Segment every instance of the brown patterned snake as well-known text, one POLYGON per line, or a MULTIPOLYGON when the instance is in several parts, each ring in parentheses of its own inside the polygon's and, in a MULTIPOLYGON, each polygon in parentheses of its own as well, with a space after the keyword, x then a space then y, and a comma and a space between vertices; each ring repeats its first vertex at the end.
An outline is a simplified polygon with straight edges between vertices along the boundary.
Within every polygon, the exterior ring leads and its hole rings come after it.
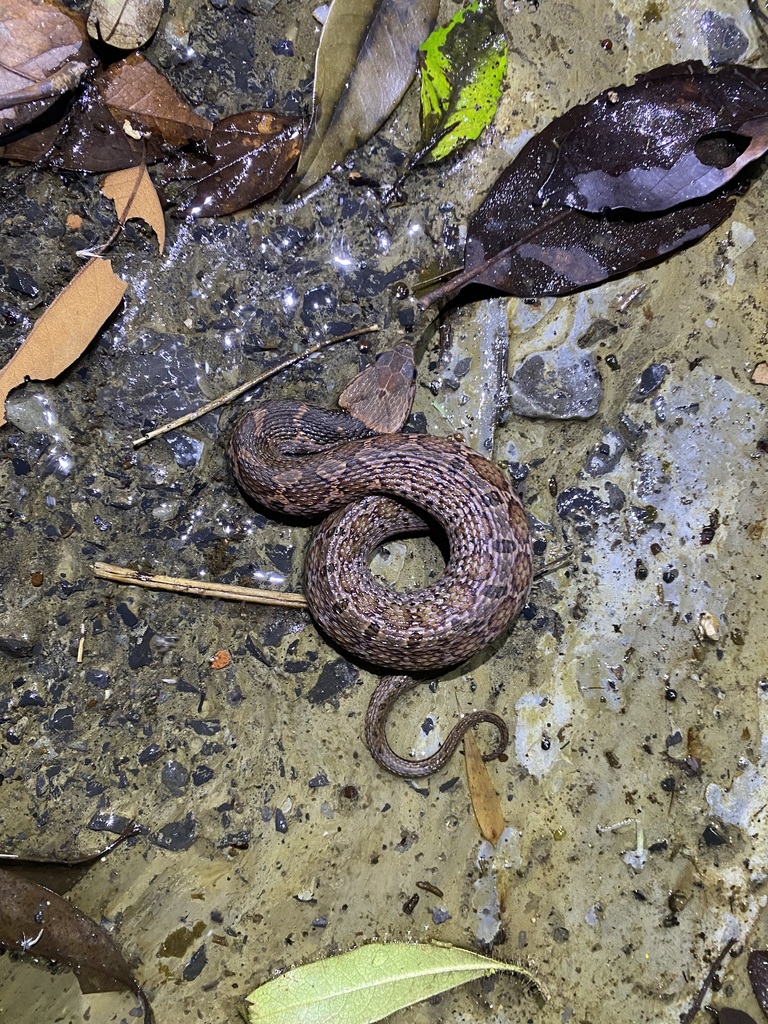
MULTIPOLYGON (((460 663, 481 650, 517 616, 527 599, 532 576, 531 545, 525 513, 506 476, 489 461, 454 439, 398 433, 409 413, 415 389, 415 371, 411 346, 398 345, 352 381, 338 401, 344 412, 324 410, 293 401, 274 401, 248 411, 235 426, 228 451, 238 483, 257 503, 280 513, 304 516, 331 513, 313 533, 305 569, 305 593, 313 619, 341 648, 378 667, 409 673, 433 672, 460 663), (444 572, 429 586, 410 591, 395 591, 373 575, 368 565, 375 548, 396 535, 427 532, 429 520, 437 524, 448 538, 449 556, 444 572)), ((366 742, 377 764, 395 774, 413 779, 434 773, 448 761, 468 729, 484 721, 496 725, 500 740, 486 761, 502 753, 508 742, 508 729, 500 717, 484 710, 463 716, 435 754, 417 761, 395 755, 385 736, 385 722, 394 701, 419 682, 407 674, 383 677, 375 688, 365 719, 366 742)))

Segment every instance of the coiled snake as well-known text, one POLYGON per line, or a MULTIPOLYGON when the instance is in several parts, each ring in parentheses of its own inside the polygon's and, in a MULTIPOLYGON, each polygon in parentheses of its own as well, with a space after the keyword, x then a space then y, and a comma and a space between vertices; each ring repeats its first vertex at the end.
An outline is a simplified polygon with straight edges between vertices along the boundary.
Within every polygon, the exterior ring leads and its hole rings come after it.
MULTIPOLYGON (((330 512, 312 536, 305 565, 305 593, 311 614, 319 627, 348 652, 380 668, 407 673, 435 672, 466 660, 495 638, 524 607, 532 577, 531 544, 525 512, 507 477, 489 461, 454 439, 398 432, 409 414, 416 385, 411 346, 398 344, 352 381, 338 401, 344 411, 324 410, 293 401, 271 401, 246 413, 236 424, 228 449, 238 484, 255 502, 279 513, 311 517, 330 512), (435 522, 447 536, 449 555, 445 570, 433 584, 413 591, 396 591, 374 576, 368 565, 375 549, 393 536, 426 531, 435 522)), ((425 777, 441 768, 453 754, 467 730, 484 721, 495 725, 500 735, 487 760, 498 756, 507 746, 509 732, 501 717, 482 710, 463 716, 434 755, 415 761, 393 752, 385 735, 385 721, 395 700, 420 681, 411 675, 388 675, 377 683, 366 714, 365 735, 371 754, 381 767, 407 778, 425 777)))

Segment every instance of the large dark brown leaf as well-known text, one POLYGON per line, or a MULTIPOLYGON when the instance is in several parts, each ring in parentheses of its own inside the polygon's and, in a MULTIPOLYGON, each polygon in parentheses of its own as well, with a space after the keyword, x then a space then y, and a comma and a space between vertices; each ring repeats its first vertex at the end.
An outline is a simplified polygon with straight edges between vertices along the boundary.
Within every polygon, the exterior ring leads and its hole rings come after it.
POLYGON ((139 984, 119 950, 110 937, 99 925, 70 902, 53 891, 7 870, 0 869, 0 943, 3 947, 47 959, 53 963, 64 964, 74 971, 84 992, 107 991, 123 988, 133 991, 141 1002, 147 1024, 152 1024, 154 1019, 151 1008, 139 984))
POLYGON ((560 121, 562 129, 557 158, 548 178, 537 196, 541 201, 571 206, 586 212, 599 213, 609 209, 625 208, 645 213, 665 210, 716 191, 768 149, 768 71, 736 66, 723 67, 715 75, 698 63, 664 68, 640 78, 632 85, 609 89, 584 105, 572 108, 560 121))
POLYGON ((75 974, 83 992, 112 991, 124 988, 134 992, 141 1003, 146 1024, 153 1024, 154 1016, 145 994, 115 943, 99 925, 60 894, 81 878, 85 871, 126 839, 138 833, 138 826, 131 824, 118 838, 97 854, 64 862, 52 859, 2 856, 0 862, 0 947, 68 966, 75 974), (40 884, 40 878, 45 878, 46 884, 40 884))
POLYGON ((768 1015, 768 952, 764 950, 754 950, 749 954, 747 967, 750 980, 755 997, 762 1010, 768 1015))
POLYGON ((294 194, 315 184, 362 142, 374 134, 399 103, 416 72, 419 47, 427 37, 437 17, 440 0, 334 0, 322 32, 316 61, 313 114, 297 172, 294 194))
POLYGON ((302 135, 300 119, 259 111, 246 111, 216 122, 207 144, 210 159, 198 162, 183 175, 196 179, 197 184, 193 193, 179 204, 176 214, 209 217, 231 214, 248 206, 272 192, 280 185, 299 156, 302 135))
POLYGON ((718 1009, 717 1020, 717 1024, 756 1024, 754 1018, 749 1014, 741 1010, 729 1007, 718 1009))
POLYGON ((0 9, 0 135, 15 131, 36 118, 50 106, 58 95, 77 84, 80 74, 93 59, 82 17, 49 0, 4 0, 0 9), (33 93, 34 102, 23 102, 25 94, 33 93))
POLYGON ((468 284, 483 284, 517 296, 560 295, 601 282, 658 259, 701 238, 730 215, 737 199, 748 188, 748 170, 712 195, 657 214, 643 214, 621 209, 602 214, 586 213, 554 200, 541 201, 541 189, 550 179, 564 141, 581 118, 578 107, 552 122, 528 143, 498 179, 469 223, 464 271, 420 300, 423 306, 457 293, 468 284))

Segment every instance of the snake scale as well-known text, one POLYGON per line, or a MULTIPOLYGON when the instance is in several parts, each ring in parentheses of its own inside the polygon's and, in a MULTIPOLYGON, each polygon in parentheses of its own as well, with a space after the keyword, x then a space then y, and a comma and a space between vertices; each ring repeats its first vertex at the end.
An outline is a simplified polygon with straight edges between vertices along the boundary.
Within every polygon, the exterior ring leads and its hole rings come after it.
POLYGON ((255 502, 280 514, 310 517, 327 514, 310 541, 305 568, 305 593, 311 615, 319 627, 343 649, 378 668, 407 674, 385 675, 376 686, 365 717, 366 742, 377 764, 395 774, 414 779, 434 773, 448 761, 468 729, 484 721, 495 725, 499 733, 497 745, 485 759, 497 757, 508 744, 508 730, 501 717, 480 710, 461 718, 436 753, 419 761, 400 757, 391 748, 385 734, 386 719, 396 699, 419 682, 418 676, 458 664, 481 650, 519 614, 527 598, 532 576, 531 544, 525 512, 507 477, 489 461, 453 438, 398 433, 410 410, 416 383, 411 346, 398 344, 352 381, 338 401, 344 411, 326 410, 295 401, 271 401, 245 413, 235 426, 229 445, 230 460, 239 485, 255 502), (449 553, 445 570, 430 586, 398 592, 373 575, 368 564, 376 548, 392 537, 425 532, 434 524, 446 534, 449 553))

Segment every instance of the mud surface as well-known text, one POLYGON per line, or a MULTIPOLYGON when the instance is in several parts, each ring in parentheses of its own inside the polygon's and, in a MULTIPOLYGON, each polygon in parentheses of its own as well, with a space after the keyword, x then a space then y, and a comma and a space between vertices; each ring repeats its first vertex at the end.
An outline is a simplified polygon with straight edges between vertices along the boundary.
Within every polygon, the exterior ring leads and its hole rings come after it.
MULTIPOLYGON (((162 1023, 235 1021, 241 998, 277 970, 377 939, 439 940, 534 962, 553 994, 548 1005, 508 977, 473 984, 401 1015, 409 1021, 678 1022, 724 943, 766 946, 762 908, 768 869, 766 519, 764 392, 750 380, 751 367, 765 355, 767 185, 759 179, 726 223, 698 245, 648 270, 568 298, 533 303, 491 297, 456 309, 438 332, 434 312, 420 313, 407 292, 419 278, 459 262, 465 222, 496 175, 531 134, 569 106, 653 66, 695 58, 765 63, 765 46, 746 7, 626 2, 498 4, 511 45, 509 81, 495 127, 457 160, 413 176, 402 203, 387 206, 373 182, 391 183, 419 138, 415 89, 384 129, 311 197, 288 206, 279 198, 222 221, 169 222, 169 246, 160 258, 151 232, 131 222, 114 249, 114 266, 129 284, 124 304, 81 359, 54 383, 27 385, 13 393, 0 439, 4 542, 0 556, 0 846, 3 852, 89 852, 135 818, 146 832, 95 867, 70 896, 106 926, 132 961, 162 1023), (509 760, 491 767, 510 826, 495 851, 480 841, 460 755, 432 780, 411 784, 379 772, 364 747, 361 724, 375 677, 324 641, 306 614, 137 590, 93 578, 98 560, 174 575, 299 590, 308 526, 275 521, 242 498, 225 461, 225 445, 236 410, 229 408, 134 451, 134 438, 324 337, 370 323, 381 325, 374 348, 407 338, 416 346, 420 383, 412 427, 464 437, 512 473, 531 516, 540 565, 570 549, 573 564, 541 577, 521 618, 492 650, 406 699, 390 729, 396 750, 430 752, 462 710, 490 706, 513 726, 509 760), (442 890, 403 911, 419 880, 442 890)), ((319 29, 309 3, 172 2, 148 55, 203 114, 214 117, 251 107, 307 113, 319 29)), ((0 357, 4 362, 79 264, 76 251, 109 237, 114 217, 94 178, 4 167, 0 168, 0 357)), ((75 979, 0 957, 0 1020, 127 1020, 131 996, 81 995, 75 979)), ((312 358, 264 386, 251 398, 295 396, 327 406, 368 357, 351 343, 312 358)), ((379 569, 403 584, 440 565, 430 545, 392 544, 379 569)), ((756 1010, 743 955, 727 960, 716 1004, 756 1010)))

